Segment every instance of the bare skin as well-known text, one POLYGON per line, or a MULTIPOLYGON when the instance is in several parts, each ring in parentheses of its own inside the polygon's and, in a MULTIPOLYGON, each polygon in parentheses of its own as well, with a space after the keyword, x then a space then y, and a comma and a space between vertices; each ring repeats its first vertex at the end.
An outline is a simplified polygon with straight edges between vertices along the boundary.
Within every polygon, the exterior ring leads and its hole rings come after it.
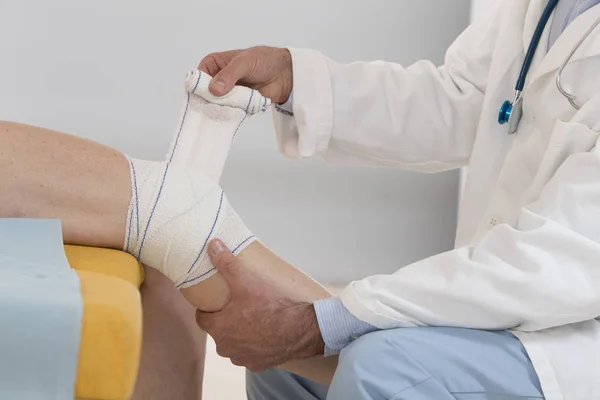
POLYGON ((287 49, 262 46, 258 46, 249 49, 241 50, 234 50, 210 54, 201 61, 198 68, 213 76, 210 88, 211 93, 217 96, 225 95, 237 84, 249 87, 259 91, 264 96, 276 103, 285 103, 289 98, 293 85, 293 79, 291 55, 287 49))
MULTIPOLYGON (((46 129, 16 123, 0 122, 0 213, 0 217, 55 218, 62 220, 64 243, 122 249, 124 239, 126 216, 131 195, 129 165, 125 157, 114 149, 83 139, 46 129)), ((315 300, 330 297, 330 293, 309 277, 286 262, 258 243, 253 243, 236 257, 249 271, 292 301, 309 303, 315 300)), ((221 310, 230 302, 231 294, 227 281, 220 273, 181 292, 196 309, 211 312, 221 310)), ((286 369, 314 380, 329 383, 335 369, 335 359, 316 358, 286 363, 286 369)))
POLYGON ((168 399, 197 400, 202 399, 202 390, 206 343, 206 334, 198 329, 194 321, 195 309, 163 274, 151 268, 145 268, 145 278, 140 290, 143 313, 143 328, 141 357, 135 389, 131 400, 159 400, 168 399))

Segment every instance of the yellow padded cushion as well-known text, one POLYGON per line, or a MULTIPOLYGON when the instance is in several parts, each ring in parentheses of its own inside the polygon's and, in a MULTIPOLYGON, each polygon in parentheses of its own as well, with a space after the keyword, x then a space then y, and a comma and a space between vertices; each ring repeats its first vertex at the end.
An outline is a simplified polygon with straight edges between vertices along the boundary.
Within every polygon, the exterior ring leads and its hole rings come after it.
POLYGON ((71 268, 81 271, 89 271, 102 273, 124 279, 139 288, 144 278, 144 274, 143 269, 137 260, 129 254, 122 251, 102 248, 80 246, 64 245, 65 253, 71 268))
POLYGON ((65 246, 65 253, 71 267, 77 271, 80 281, 83 303, 83 311, 82 331, 75 392, 76 398, 100 400, 126 400, 132 395, 138 372, 142 338, 142 311, 139 289, 144 277, 142 268, 135 258, 125 252, 100 248, 77 246, 65 246))
POLYGON ((139 291, 125 280, 100 273, 85 271, 78 271, 83 302, 83 312, 81 341, 78 360, 75 397, 85 399, 112 400, 126 400, 132 396, 137 376, 141 349, 142 327, 142 313, 139 291))

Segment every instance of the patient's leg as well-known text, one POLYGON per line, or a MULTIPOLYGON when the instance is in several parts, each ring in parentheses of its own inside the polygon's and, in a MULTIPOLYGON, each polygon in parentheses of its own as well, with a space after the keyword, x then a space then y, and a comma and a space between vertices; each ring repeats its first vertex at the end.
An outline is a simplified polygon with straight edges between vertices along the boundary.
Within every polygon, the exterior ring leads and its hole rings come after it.
POLYGON ((206 342, 206 334, 200 331, 195 323, 195 309, 182 295, 167 278, 152 268, 145 268, 145 280, 140 290, 143 310, 143 336, 140 366, 134 393, 132 400, 162 400, 166 399, 197 400, 202 398, 202 389, 206 342))
MULTIPOLYGON (((0 129, 0 217, 60 218, 63 222, 63 232, 66 243, 122 249, 126 238, 126 227, 133 224, 126 218, 132 216, 132 183, 129 160, 116 150, 85 140, 45 129, 19 124, 2 122, 0 129)), ((258 242, 254 242, 239 254, 241 261, 265 280, 280 288, 294 300, 307 301, 328 297, 329 293, 314 281, 273 254, 258 242)), ((229 289, 223 278, 217 273, 209 278, 189 286, 183 293, 194 306, 202 310, 211 311, 221 309, 229 300, 229 289)), ((293 371, 313 379, 331 377, 333 370, 332 360, 319 358, 317 362, 300 363, 300 367, 292 366, 293 371)), ((192 224, 183 224, 180 232, 175 232, 176 237, 168 238, 175 246, 179 240, 186 241, 198 230, 206 231, 206 227, 192 224)), ((189 177, 181 169, 172 168, 175 178, 185 183, 189 177)), ((164 259, 153 260, 149 257, 147 264, 154 267, 163 263, 164 259)), ((143 209, 157 212, 169 208, 153 207, 151 203, 143 209)), ((160 236, 161 226, 149 230, 148 234, 160 236)), ((162 165, 153 176, 164 174, 166 167, 162 165)), ((193 181, 192 188, 202 190, 203 184, 193 181)), ((187 271, 188 265, 184 265, 180 271, 187 271)), ((175 191, 182 186, 173 185, 175 191)), ((197 249, 202 245, 194 242, 197 249)), ((142 247, 137 243, 135 249, 142 247)), ((138 232, 146 231, 140 228, 138 232)))

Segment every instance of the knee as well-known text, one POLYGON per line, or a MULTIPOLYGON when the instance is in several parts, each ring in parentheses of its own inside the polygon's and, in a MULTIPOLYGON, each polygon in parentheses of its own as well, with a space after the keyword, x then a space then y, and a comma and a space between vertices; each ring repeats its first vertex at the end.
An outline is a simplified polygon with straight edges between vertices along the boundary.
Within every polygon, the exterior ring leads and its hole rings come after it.
POLYGON ((246 392, 249 400, 260 400, 277 399, 285 390, 289 384, 288 380, 290 379, 286 372, 278 368, 272 368, 257 374, 246 370, 246 392))
POLYGON ((330 388, 330 399, 341 399, 351 393, 356 393, 358 398, 384 399, 390 397, 399 388, 412 385, 430 377, 402 348, 398 343, 397 336, 403 334, 394 329, 390 331, 381 331, 368 334, 356 340, 341 352, 338 366, 330 388), (398 374, 398 365, 402 365, 405 372, 398 374))
POLYGON ((342 372, 351 374, 355 374, 359 371, 366 371, 375 369, 378 362, 384 356, 389 353, 389 348, 390 344, 385 335, 381 334, 385 332, 375 332, 363 336, 359 338, 342 350, 339 361, 337 372, 342 372))
POLYGON ((260 373, 246 372, 246 386, 247 396, 249 400, 277 400, 281 399, 292 400, 305 400, 309 399, 318 400, 325 400, 327 393, 327 387, 316 383, 279 368, 272 368, 260 373))
POLYGON ((273 375, 277 373, 274 371, 268 370, 261 373, 254 373, 246 370, 246 390, 247 396, 249 400, 257 400, 265 397, 265 391, 267 391, 270 386, 270 382, 274 379, 273 375))

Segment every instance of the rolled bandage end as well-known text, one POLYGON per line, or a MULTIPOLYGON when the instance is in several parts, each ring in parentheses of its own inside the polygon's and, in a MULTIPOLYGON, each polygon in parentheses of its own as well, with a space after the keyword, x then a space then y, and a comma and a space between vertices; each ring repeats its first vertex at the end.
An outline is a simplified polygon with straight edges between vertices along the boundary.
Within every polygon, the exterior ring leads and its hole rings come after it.
POLYGON ((257 91, 241 85, 237 85, 228 93, 222 96, 216 96, 209 92, 209 87, 212 77, 204 72, 197 70, 191 70, 186 73, 185 85, 186 89, 190 94, 198 96, 211 103, 238 108, 243 110, 249 115, 253 115, 257 113, 266 111, 271 104, 270 100, 262 95, 257 91))

